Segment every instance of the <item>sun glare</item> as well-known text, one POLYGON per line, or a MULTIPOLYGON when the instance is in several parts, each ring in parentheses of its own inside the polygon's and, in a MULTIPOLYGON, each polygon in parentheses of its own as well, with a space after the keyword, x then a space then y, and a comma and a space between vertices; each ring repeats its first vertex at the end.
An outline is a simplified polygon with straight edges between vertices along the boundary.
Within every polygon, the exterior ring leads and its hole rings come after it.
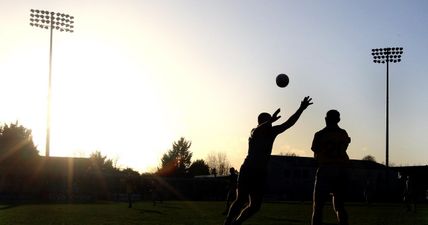
MULTIPOLYGON (((177 136, 177 127, 173 113, 169 113, 155 81, 151 79, 151 71, 144 67, 144 63, 131 58, 129 53, 109 43, 104 43, 94 40, 74 40, 70 44, 62 38, 54 44, 52 75, 51 156, 72 156, 87 157, 92 151, 99 150, 103 154, 116 161, 118 166, 129 167, 141 171, 145 171, 158 167, 161 156, 177 136)), ((6 63, 13 67, 2 67, 2 74, 13 75, 10 84, 5 87, 7 93, 13 94, 16 98, 11 102, 5 104, 13 105, 15 111, 2 117, 11 122, 17 120, 26 127, 33 131, 33 139, 39 150, 41 155, 45 154, 48 71, 48 53, 46 49, 31 47, 29 52, 27 46, 23 46, 20 50, 15 51, 14 63, 6 63)))
POLYGON ((57 64, 54 95, 53 100, 52 136, 53 144, 61 153, 69 155, 74 149, 69 149, 69 146, 78 146, 86 152, 97 150, 114 158, 117 157, 118 164, 142 170, 157 165, 159 160, 159 155, 170 141, 164 139, 172 136, 166 128, 170 127, 164 114, 163 103, 149 78, 150 72, 146 70, 143 65, 137 65, 127 57, 127 52, 120 51, 109 44, 96 42, 83 42, 74 46, 64 47, 67 54, 58 54, 58 58, 63 58, 57 64), (77 49, 83 49, 88 52, 83 54, 77 49))

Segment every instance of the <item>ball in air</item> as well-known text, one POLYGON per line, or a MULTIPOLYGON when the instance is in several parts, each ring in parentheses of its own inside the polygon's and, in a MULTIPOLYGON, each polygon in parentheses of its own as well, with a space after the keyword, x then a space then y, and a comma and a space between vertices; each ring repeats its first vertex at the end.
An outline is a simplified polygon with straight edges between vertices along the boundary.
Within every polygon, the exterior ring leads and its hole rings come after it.
POLYGON ((285 74, 278 74, 276 78, 276 82, 277 86, 282 88, 286 87, 289 83, 289 77, 285 74))

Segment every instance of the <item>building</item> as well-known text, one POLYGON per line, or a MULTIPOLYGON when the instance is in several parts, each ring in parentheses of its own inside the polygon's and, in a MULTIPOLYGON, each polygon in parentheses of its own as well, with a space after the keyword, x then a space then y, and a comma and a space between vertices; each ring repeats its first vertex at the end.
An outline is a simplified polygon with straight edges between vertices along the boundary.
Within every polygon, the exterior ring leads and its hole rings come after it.
POLYGON ((61 200, 65 200, 77 195, 83 191, 88 179, 88 169, 90 166, 90 162, 89 158, 55 157, 38 157, 30 160, 31 162, 25 164, 25 168, 21 168, 23 164, 2 164, 0 171, 0 200, 25 200, 38 199, 61 200))
MULTIPOLYGON (((266 198, 276 200, 308 201, 312 200, 312 195, 317 165, 316 161, 312 158, 308 157, 282 156, 272 155, 270 161, 268 168, 268 174, 266 192, 266 198)), ((395 201, 400 200, 402 191, 398 174, 396 170, 389 169, 383 165, 372 161, 356 160, 351 160, 351 165, 349 187, 347 193, 347 198, 351 201, 395 201)))

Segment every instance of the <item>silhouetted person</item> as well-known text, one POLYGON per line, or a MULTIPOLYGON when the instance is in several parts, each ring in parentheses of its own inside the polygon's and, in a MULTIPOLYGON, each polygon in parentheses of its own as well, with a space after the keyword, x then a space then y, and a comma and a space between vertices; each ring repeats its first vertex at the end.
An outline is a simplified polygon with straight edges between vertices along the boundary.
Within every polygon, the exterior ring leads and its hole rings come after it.
POLYGON ((238 176, 235 169, 232 166, 229 170, 230 174, 228 177, 228 191, 226 201, 226 208, 224 213, 222 214, 227 214, 228 211, 231 203, 232 202, 236 199, 236 194, 237 182, 238 176))
POLYGON ((151 193, 153 206, 156 206, 157 202, 162 203, 163 203, 163 197, 161 188, 161 184, 158 182, 154 180, 152 180, 151 183, 151 193))
POLYGON ((375 186, 374 188, 374 184, 372 183, 371 179, 367 179, 366 182, 364 189, 364 197, 366 204, 371 204, 372 200, 372 196, 374 192, 375 186))
POLYGON ((126 180, 126 188, 128 203, 128 208, 132 208, 133 201, 132 197, 134 189, 134 185, 132 177, 130 174, 128 174, 126 180))
POLYGON ((215 177, 217 177, 217 173, 216 168, 212 168, 211 170, 211 174, 215 177))
POLYGON ((322 225, 322 213, 323 207, 326 201, 333 196, 333 207, 340 225, 348 225, 348 216, 344 206, 344 197, 346 189, 348 177, 349 158, 346 152, 348 146, 351 140, 346 131, 338 126, 340 119, 340 114, 336 109, 328 111, 325 119, 326 127, 315 134, 311 148, 314 153, 314 157, 318 162, 319 166, 316 173, 316 177, 313 195, 313 204, 312 225, 322 225))
POLYGON ((233 202, 225 219, 224 225, 239 225, 258 211, 261 207, 267 173, 267 166, 271 153, 273 144, 276 137, 280 134, 294 125, 297 121, 302 113, 308 106, 312 104, 311 99, 309 96, 303 99, 298 109, 288 120, 281 124, 276 126, 272 126, 272 123, 278 120, 281 116, 278 116, 280 109, 276 110, 272 117, 268 112, 261 113, 258 117, 258 126, 252 130, 249 139, 249 143, 248 154, 240 169, 240 173, 238 177, 237 196, 236 200, 233 202))
POLYGON ((408 212, 413 211, 415 212, 416 210, 415 197, 414 182, 411 176, 407 175, 405 178, 405 183, 403 196, 403 200, 406 205, 406 208, 408 212))
POLYGON ((128 208, 132 208, 132 198, 133 188, 134 190, 131 177, 128 177, 126 180, 126 194, 128 198, 128 208))

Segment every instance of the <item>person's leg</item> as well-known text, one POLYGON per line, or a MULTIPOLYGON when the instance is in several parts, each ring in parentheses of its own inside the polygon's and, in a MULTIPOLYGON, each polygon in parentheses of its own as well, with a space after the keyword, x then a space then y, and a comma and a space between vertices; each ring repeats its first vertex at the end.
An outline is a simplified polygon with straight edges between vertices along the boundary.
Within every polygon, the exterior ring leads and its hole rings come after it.
POLYGON ((321 225, 322 223, 322 218, 323 210, 325 202, 329 197, 327 179, 324 174, 324 172, 320 167, 317 171, 315 179, 313 195, 313 208, 311 221, 311 225, 321 225))
POLYGON ((231 225, 240 214, 244 207, 249 201, 249 193, 248 189, 244 186, 240 185, 237 189, 235 202, 233 201, 229 209, 228 213, 224 222, 224 225, 231 225))
POLYGON ((316 193, 314 190, 313 203, 313 209, 311 221, 311 225, 321 225, 322 223, 322 218, 323 210, 325 202, 325 197, 320 197, 321 193, 316 193))
POLYGON ((224 214, 228 214, 227 213, 229 210, 231 203, 232 202, 234 201, 236 196, 236 191, 238 190, 234 189, 233 189, 229 190, 229 191, 227 195, 226 203, 226 207, 224 213, 224 214))
POLYGON ((261 191, 258 191, 250 193, 250 201, 246 208, 244 208, 239 216, 235 221, 233 224, 234 225, 241 225, 242 223, 253 215, 260 210, 262 202, 263 196, 263 192, 261 191))
POLYGON ((336 214, 338 223, 340 225, 348 225, 348 215, 345 209, 344 203, 348 182, 349 173, 347 168, 339 168, 335 171, 337 172, 337 177, 335 177, 333 188, 334 189, 333 194, 333 208, 336 214))
POLYGON ((348 225, 348 215, 345 209, 344 204, 343 194, 341 193, 334 193, 333 196, 333 208, 336 214, 338 222, 339 225, 348 225))

